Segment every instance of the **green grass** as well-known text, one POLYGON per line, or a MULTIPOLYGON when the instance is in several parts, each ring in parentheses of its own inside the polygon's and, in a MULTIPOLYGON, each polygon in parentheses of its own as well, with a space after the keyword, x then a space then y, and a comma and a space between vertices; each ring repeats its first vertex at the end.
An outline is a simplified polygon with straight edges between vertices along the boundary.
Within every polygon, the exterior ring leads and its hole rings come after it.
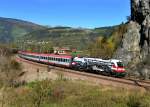
POLYGON ((90 85, 82 81, 78 81, 63 80, 57 79, 59 80, 52 81, 46 80, 39 82, 33 82, 26 85, 22 87, 17 88, 13 88, 8 91, 6 99, 5 98, 6 104, 5 102, 6 107, 22 107, 23 104, 24 106, 25 107, 150 107, 150 93, 148 92, 141 92, 132 90, 130 91, 125 89, 119 88, 121 89, 107 87, 90 85))

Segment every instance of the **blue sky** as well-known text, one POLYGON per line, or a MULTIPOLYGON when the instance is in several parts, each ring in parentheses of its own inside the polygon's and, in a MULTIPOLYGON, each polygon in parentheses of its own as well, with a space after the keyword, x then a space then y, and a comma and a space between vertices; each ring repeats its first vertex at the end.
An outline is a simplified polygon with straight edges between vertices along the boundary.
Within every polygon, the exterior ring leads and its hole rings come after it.
POLYGON ((80 27, 93 28, 98 27, 115 25, 119 24, 124 21, 126 21, 126 16, 130 16, 130 0, 0 0, 0 17, 5 17, 21 19, 43 25, 56 26, 63 26, 80 27))

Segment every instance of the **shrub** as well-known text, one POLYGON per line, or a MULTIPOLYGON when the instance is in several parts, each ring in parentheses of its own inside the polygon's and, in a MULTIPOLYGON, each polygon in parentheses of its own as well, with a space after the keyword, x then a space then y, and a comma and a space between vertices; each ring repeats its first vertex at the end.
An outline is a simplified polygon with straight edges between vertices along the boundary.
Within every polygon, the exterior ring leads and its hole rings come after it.
POLYGON ((12 89, 6 91, 7 95, 7 100, 4 101, 9 102, 6 106, 14 107, 18 107, 23 105, 25 107, 111 107, 149 107, 150 105, 150 101, 149 103, 150 98, 150 94, 149 92, 141 93, 138 91, 134 92, 134 90, 130 90, 123 89, 102 87, 89 85, 85 82, 81 81, 75 82, 77 81, 66 80, 68 81, 58 80, 53 81, 47 80, 43 80, 45 81, 38 81, 30 83, 23 87, 16 88, 12 88, 12 89))
POLYGON ((0 77, 1 85, 4 86, 13 86, 13 85, 17 83, 15 82, 17 78, 21 71, 21 65, 17 62, 15 60, 11 60, 9 57, 1 56, 0 59, 0 73, 1 73, 0 77))

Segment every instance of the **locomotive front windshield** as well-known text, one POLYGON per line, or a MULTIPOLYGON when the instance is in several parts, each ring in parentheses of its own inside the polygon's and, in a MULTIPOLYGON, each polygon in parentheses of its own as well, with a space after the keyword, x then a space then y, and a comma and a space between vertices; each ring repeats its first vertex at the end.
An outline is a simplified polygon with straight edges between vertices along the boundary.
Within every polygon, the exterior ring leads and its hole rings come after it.
POLYGON ((124 66, 122 62, 117 62, 118 67, 124 67, 124 66))

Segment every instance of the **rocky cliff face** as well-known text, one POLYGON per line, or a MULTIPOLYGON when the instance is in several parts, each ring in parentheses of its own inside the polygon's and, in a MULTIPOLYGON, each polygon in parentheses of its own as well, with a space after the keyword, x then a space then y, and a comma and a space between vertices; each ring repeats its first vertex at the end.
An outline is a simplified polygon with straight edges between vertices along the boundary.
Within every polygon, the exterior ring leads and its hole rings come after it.
MULTIPOLYGON (((131 0, 131 19, 127 25, 127 30, 125 34, 123 35, 122 46, 118 48, 117 53, 116 51, 115 58, 117 58, 122 59, 125 63, 126 65, 130 65, 131 68, 136 68, 136 69, 133 70, 138 70, 137 67, 134 66, 139 64, 143 62, 149 56, 150 52, 150 0, 131 0)), ((144 68, 144 66, 141 68, 146 69, 145 71, 150 71, 150 69, 144 68)), ((141 71, 145 72, 143 70, 139 70, 141 71)))

